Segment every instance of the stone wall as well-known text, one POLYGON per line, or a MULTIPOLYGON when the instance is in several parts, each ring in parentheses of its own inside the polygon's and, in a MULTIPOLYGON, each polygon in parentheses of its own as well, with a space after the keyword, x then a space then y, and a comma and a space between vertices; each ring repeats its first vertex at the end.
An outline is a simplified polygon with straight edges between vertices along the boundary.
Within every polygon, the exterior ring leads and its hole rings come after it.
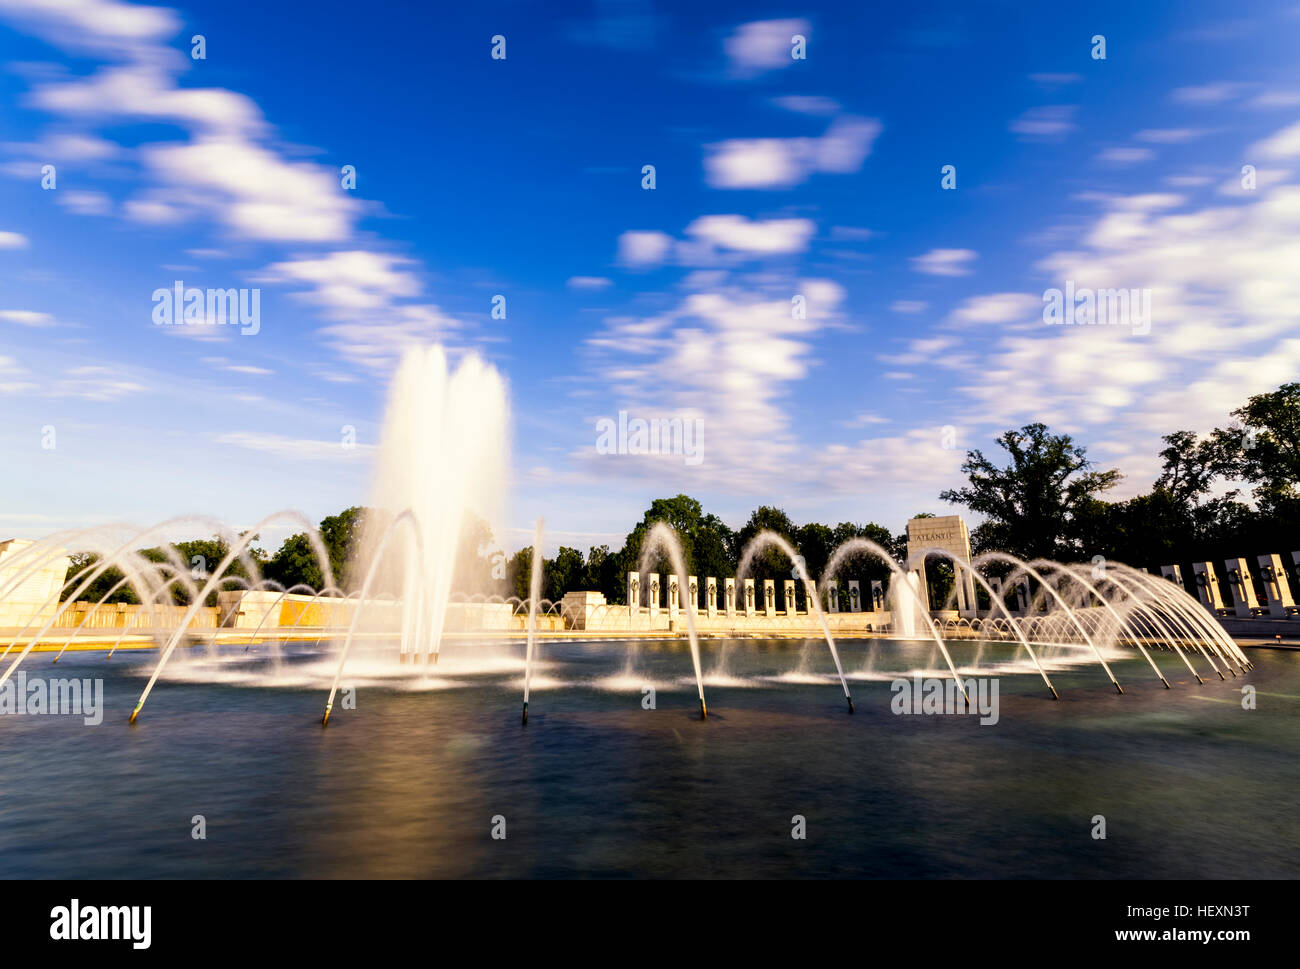
POLYGON ((60 550, 52 556, 42 553, 40 557, 46 559, 38 567, 29 573, 29 568, 36 564, 33 556, 20 558, 22 552, 35 543, 28 540, 15 539, 0 543, 0 628, 21 627, 30 622, 38 628, 50 619, 57 610, 59 593, 65 581, 70 563, 69 557, 60 550))

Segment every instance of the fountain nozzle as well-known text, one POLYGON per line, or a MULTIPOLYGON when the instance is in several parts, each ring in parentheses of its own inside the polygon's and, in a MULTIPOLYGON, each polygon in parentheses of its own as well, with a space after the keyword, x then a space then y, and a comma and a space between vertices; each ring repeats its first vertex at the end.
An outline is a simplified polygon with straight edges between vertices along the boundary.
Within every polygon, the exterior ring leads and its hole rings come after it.
POLYGON ((327 703, 327 705, 322 720, 322 727, 327 726, 331 713, 332 707, 332 703, 327 703))
POLYGON ((529 704, 526 700, 523 704, 522 715, 522 725, 527 725, 528 719, 528 708, 529 704))
POLYGON ((129 718, 129 723, 134 724, 140 711, 142 704, 138 704, 133 710, 129 718))
POLYGON ((702 719, 707 720, 708 716, 706 704, 702 696, 699 701, 700 703, 700 707, 702 719))
POLYGON ((851 697, 846 694, 846 698, 848 703, 848 712, 851 714, 855 713, 854 703, 851 697))

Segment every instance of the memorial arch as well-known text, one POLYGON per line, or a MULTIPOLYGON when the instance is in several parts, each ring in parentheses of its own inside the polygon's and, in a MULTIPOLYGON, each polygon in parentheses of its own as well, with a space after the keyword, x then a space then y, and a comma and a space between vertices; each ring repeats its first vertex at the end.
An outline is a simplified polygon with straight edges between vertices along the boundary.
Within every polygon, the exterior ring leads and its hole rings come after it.
MULTIPOLYGON (((907 551, 909 571, 918 572, 921 594, 927 609, 933 608, 929 595, 922 556, 927 549, 939 548, 949 552, 969 565, 971 561, 969 532, 961 515, 912 518, 907 522, 907 551)), ((974 581, 969 572, 963 569, 954 569, 957 607, 960 617, 972 618, 976 615, 977 601, 975 595, 974 581)))

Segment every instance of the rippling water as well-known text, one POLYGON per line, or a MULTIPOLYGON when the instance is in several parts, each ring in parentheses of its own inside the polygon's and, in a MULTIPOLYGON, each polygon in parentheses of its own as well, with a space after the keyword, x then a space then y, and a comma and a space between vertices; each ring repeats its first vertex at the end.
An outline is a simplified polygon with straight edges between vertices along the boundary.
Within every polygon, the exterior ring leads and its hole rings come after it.
MULTIPOLYGON (((1117 695, 1094 662, 1051 673, 1063 700, 1054 703, 1037 675, 1001 676, 999 722, 985 727, 975 716, 896 716, 891 711, 890 672, 940 667, 927 644, 878 641, 841 643, 846 672, 874 671, 851 681, 858 713, 850 717, 823 643, 703 642, 705 674, 710 719, 698 720, 688 647, 676 643, 542 643, 528 727, 521 729, 522 646, 449 645, 428 682, 393 679, 390 663, 361 656, 344 680, 355 687, 356 709, 337 709, 328 729, 320 728, 330 653, 288 656, 275 683, 268 658, 233 652, 215 664, 186 656, 164 675, 134 728, 125 723, 157 653, 67 656, 56 668, 38 653, 25 666, 29 676, 103 677, 106 715, 99 727, 72 716, 0 716, 0 877, 808 877, 1259 878, 1300 876, 1300 835, 1293 820, 1300 778, 1300 653, 1253 649, 1256 669, 1243 678, 1197 684, 1170 652, 1156 657, 1175 689, 1166 692, 1140 657, 1113 664, 1127 695, 1117 695), (1242 710, 1241 684, 1257 687, 1257 710, 1242 710), (805 817, 807 840, 791 839, 792 816, 805 817), (643 683, 654 684, 657 710, 643 710, 643 683), (1106 817, 1107 840, 1091 837, 1095 814, 1106 817), (195 815, 206 818, 206 840, 190 837, 195 815), (497 814, 505 818, 506 840, 490 837, 497 814)), ((953 652, 966 673, 976 648, 966 643, 953 652)), ((1010 652, 986 646, 984 664, 1007 658, 1010 652)))

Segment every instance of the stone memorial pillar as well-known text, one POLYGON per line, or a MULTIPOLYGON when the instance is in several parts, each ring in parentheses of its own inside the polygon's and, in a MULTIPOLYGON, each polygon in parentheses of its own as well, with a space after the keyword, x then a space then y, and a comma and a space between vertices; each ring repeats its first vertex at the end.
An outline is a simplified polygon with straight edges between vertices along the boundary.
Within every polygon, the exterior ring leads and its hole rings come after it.
POLYGON ((783 591, 784 611, 788 617, 793 617, 796 613, 796 605, 795 584, 793 580, 784 580, 783 585, 783 591))
POLYGON ((869 604, 872 611, 879 612, 884 611, 885 599, 885 592, 882 580, 870 580, 870 592, 871 598, 869 604))
POLYGON ((764 615, 770 618, 775 616, 775 585, 774 580, 767 579, 763 583, 763 603, 764 615))
POLYGON ((640 611, 640 578, 638 572, 629 572, 627 578, 627 597, 629 617, 633 619, 639 615, 640 611))
POLYGON ((862 604, 860 599, 859 584, 858 580, 849 580, 848 585, 850 613, 857 613, 862 611, 862 604))
POLYGON ((648 605, 650 622, 653 627, 658 617, 660 605, 660 575, 656 573, 650 573, 646 577, 648 596, 648 605))
POLYGON ((737 608, 736 594, 737 594, 735 577, 725 578, 725 595, 726 599, 725 604, 726 615, 733 618, 736 614, 737 608))
POLYGON ((717 582, 716 577, 707 577, 706 584, 707 615, 711 618, 716 617, 718 613, 717 592, 717 582))
POLYGON ((1225 608, 1218 581, 1213 568, 1213 564, 1209 562, 1194 562, 1193 567, 1198 598, 1203 606, 1212 613, 1216 615, 1225 608))
POLYGON ((1026 581, 1022 580, 1016 584, 1014 591, 1014 602, 1013 613, 1018 616, 1023 616, 1028 614, 1029 608, 1031 602, 1029 588, 1026 581))
POLYGON ((921 610, 928 614, 932 607, 930 601, 927 581, 923 565, 920 567, 908 570, 908 574, 916 575, 916 581, 913 587, 917 594, 921 610))
POLYGON ((838 592, 838 585, 837 580, 829 580, 824 587, 824 593, 826 597, 827 611, 833 614, 838 613, 839 609, 838 592))
POLYGON ((751 618, 755 612, 755 597, 754 580, 751 578, 746 578, 743 583, 743 593, 744 599, 743 603, 744 615, 751 618))
POLYGON ((1233 597, 1233 607, 1238 617, 1251 618, 1260 608, 1247 563, 1244 558, 1225 560, 1229 584, 1233 597))
POLYGON ((1285 618, 1295 610, 1295 603, 1292 597, 1286 575, 1279 554, 1257 556, 1266 594, 1269 615, 1280 618, 1285 618))
POLYGON ((687 598, 685 604, 685 608, 692 610, 697 616, 699 612, 699 588, 697 576, 688 576, 685 587, 687 591, 687 598))
POLYGON ((1002 578, 995 576, 989 576, 987 581, 991 590, 989 611, 986 615, 990 618, 999 617, 1006 619, 1002 608, 997 604, 1000 602, 1006 603, 1002 600, 1002 578))
POLYGON ((670 575, 668 578, 668 610, 670 619, 676 619, 678 615, 681 595, 681 588, 680 577, 676 575, 670 575))

